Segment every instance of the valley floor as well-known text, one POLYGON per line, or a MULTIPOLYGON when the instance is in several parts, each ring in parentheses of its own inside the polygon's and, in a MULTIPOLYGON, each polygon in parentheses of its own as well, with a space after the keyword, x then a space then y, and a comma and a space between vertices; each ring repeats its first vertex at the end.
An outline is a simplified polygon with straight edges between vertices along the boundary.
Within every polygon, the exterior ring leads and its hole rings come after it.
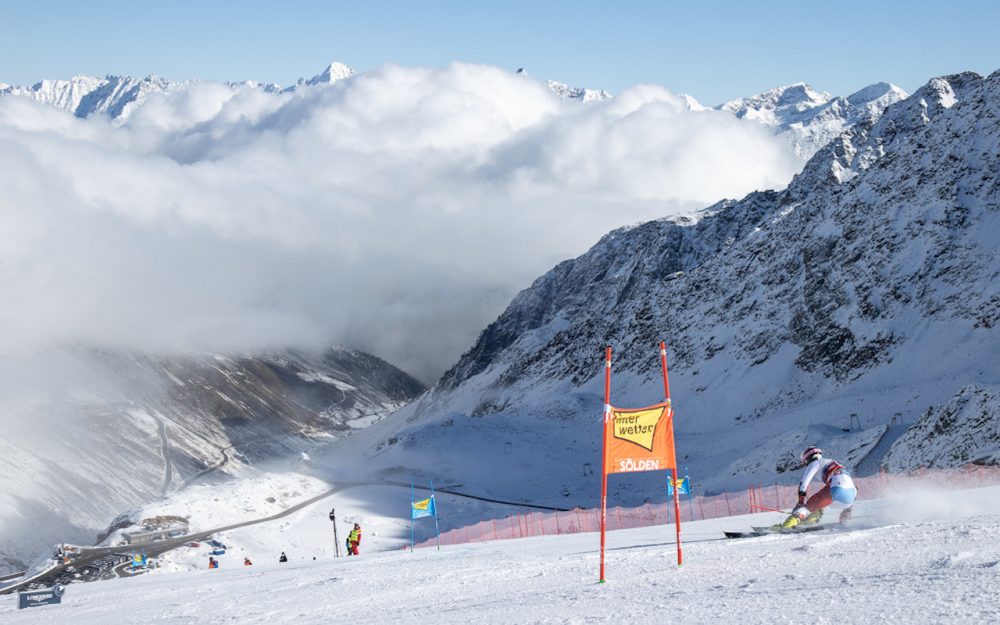
POLYGON ((60 622, 86 625, 141 622, 162 623, 470 623, 488 624, 617 622, 630 623, 875 623, 884 624, 987 623, 1000 621, 1000 503, 1000 487, 967 491, 908 493, 896 500, 858 503, 856 526, 808 534, 726 540, 721 531, 775 522, 775 513, 687 523, 684 567, 676 567, 672 528, 656 527, 615 532, 608 535, 607 584, 598 584, 598 535, 590 534, 563 535, 429 549, 376 552, 356 558, 306 557, 283 564, 271 561, 217 569, 152 574, 135 578, 68 586, 62 605, 17 611, 15 596, 0 597, 0 622, 7 624, 60 622))

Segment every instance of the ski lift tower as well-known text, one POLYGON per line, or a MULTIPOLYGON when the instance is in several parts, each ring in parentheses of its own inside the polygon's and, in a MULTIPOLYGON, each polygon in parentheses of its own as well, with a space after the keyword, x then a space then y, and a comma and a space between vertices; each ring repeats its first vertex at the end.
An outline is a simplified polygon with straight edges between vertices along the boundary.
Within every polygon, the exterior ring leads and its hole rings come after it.
POLYGON ((335 509, 331 509, 329 515, 329 519, 331 520, 333 527, 335 547, 335 556, 339 558, 340 557, 339 546, 339 537, 338 539, 336 520, 335 513, 335 509))

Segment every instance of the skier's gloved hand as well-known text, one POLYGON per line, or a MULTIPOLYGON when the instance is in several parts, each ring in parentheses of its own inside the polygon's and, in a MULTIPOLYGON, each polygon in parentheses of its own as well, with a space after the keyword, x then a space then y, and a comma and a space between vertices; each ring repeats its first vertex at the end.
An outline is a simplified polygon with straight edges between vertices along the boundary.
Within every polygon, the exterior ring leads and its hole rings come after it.
POLYGON ((806 500, 806 492, 804 491, 799 491, 798 494, 798 499, 797 506, 800 507, 804 505, 806 500))

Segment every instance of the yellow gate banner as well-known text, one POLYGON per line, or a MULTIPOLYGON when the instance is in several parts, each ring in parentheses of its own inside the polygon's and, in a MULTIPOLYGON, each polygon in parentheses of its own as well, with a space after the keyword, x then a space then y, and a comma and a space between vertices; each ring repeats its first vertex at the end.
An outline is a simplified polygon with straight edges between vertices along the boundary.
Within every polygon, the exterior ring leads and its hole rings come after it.
POLYGON ((673 429, 673 413, 669 400, 665 402, 641 409, 620 409, 609 406, 608 415, 609 422, 605 426, 606 466, 606 474, 676 469, 673 429))

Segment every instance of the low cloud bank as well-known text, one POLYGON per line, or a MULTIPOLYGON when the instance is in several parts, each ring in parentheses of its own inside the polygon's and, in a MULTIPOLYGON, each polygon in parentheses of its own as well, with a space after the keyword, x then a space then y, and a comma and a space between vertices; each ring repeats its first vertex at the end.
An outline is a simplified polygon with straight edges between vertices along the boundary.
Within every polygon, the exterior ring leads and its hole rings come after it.
POLYGON ((190 83, 147 100, 120 126, 104 118, 82 119, 21 97, 0 99, 0 355, 68 342, 157 350, 247 350, 266 347, 342 344, 381 355, 429 383, 457 358, 518 290, 559 261, 580 254, 610 228, 691 211, 726 197, 739 197, 752 190, 784 186, 801 165, 787 144, 760 126, 717 111, 688 111, 683 99, 658 86, 639 85, 604 103, 559 101, 540 81, 487 66, 454 64, 442 70, 388 66, 340 82, 276 94, 213 83, 190 83))

